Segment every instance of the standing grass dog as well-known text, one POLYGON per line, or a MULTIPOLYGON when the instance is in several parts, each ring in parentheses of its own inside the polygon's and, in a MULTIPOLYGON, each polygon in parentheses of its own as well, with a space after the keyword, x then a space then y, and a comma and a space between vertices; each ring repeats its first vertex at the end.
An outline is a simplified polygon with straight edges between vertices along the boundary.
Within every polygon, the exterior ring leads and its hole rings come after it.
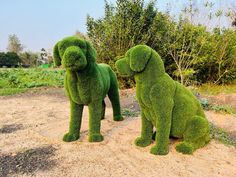
POLYGON ((68 37, 63 39, 56 44, 53 52, 55 65, 59 66, 62 64, 66 71, 65 81, 64 84, 68 97, 70 101, 70 119, 69 132, 64 135, 63 140, 67 142, 78 140, 80 136, 80 131, 82 116, 83 109, 84 105, 88 105, 89 109, 89 142, 99 142, 103 140, 103 137, 100 133, 101 118, 104 118, 105 112, 105 104, 104 99, 107 94, 112 104, 113 112, 113 118, 115 121, 119 121, 123 120, 120 109, 120 105, 118 89, 118 85, 116 76, 112 69, 108 65, 104 64, 97 64, 95 60, 96 60, 96 53, 95 49, 91 46, 89 42, 83 40, 73 36, 74 37, 68 37))
POLYGON ((158 53, 146 45, 138 45, 128 50, 124 57, 119 57, 120 59, 116 62, 116 66, 119 73, 124 76, 134 76, 136 84, 136 91, 137 97, 141 110, 142 128, 140 137, 136 139, 135 144, 138 146, 144 147, 150 145, 152 141, 153 127, 156 128, 155 146, 150 149, 152 154, 166 155, 169 151, 168 145, 170 136, 184 139, 176 146, 176 150, 185 154, 191 154, 195 150, 206 145, 209 141, 209 124, 198 101, 192 93, 182 85, 172 79, 165 71, 164 65, 158 53))

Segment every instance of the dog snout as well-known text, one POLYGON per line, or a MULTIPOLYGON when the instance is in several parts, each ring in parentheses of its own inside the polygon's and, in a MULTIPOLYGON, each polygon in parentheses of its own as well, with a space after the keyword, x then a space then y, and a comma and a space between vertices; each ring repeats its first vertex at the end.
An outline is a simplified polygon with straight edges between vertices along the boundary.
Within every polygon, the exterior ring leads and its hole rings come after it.
POLYGON ((73 46, 69 47, 65 50, 65 52, 63 56, 62 63, 65 67, 69 67, 73 66, 84 58, 85 58, 85 57, 82 51, 79 47, 73 46))

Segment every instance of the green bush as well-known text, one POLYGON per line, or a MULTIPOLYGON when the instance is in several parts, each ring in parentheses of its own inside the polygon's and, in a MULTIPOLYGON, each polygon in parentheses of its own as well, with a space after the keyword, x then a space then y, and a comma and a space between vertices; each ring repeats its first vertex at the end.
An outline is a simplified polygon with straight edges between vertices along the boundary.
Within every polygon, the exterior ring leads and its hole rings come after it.
POLYGON ((20 57, 15 53, 13 52, 8 52, 6 53, 0 52, 0 67, 4 66, 9 67, 15 67, 19 66, 19 65, 21 61, 20 57))
MULTIPOLYGON (((158 11, 155 7, 155 1, 150 1, 145 4, 143 0, 129 1, 131 0, 117 0, 115 5, 109 4, 106 0, 105 11, 105 17, 96 19, 88 15, 87 24, 88 36, 96 49, 98 56, 98 62, 108 63, 115 70, 116 56, 123 56, 127 50, 132 47, 139 44, 145 44, 157 51, 163 59, 167 73, 174 79, 179 81, 183 84, 188 85, 193 83, 200 84, 209 82, 217 84, 228 84, 233 82, 236 78, 236 30, 232 29, 223 29, 216 28, 212 31, 207 30, 206 26, 198 24, 198 25, 193 24, 190 20, 182 17, 187 14, 180 14, 178 20, 174 20, 169 13, 165 13, 158 11)), ((130 87, 134 86, 134 79, 124 79, 118 76, 120 82, 122 87, 130 87)))

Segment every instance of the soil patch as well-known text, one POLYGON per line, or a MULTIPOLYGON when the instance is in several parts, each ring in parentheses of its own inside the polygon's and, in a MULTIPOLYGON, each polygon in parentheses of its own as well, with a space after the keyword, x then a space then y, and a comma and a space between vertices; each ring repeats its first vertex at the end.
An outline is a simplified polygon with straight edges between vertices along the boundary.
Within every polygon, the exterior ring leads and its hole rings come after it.
MULTIPOLYGON (((104 121, 102 119, 101 132, 104 137, 104 141, 99 143, 92 143, 88 142, 88 110, 86 106, 84 110, 81 131, 81 137, 78 141, 67 143, 62 141, 63 135, 68 131, 69 121, 69 103, 62 89, 45 90, 39 93, 28 93, 16 96, 0 97, 0 125, 22 125, 23 128, 15 130, 10 133, 0 133, 0 167, 2 176, 22 176, 26 177, 31 176, 41 177, 62 176, 105 177, 115 176, 116 177, 130 176, 141 177, 163 176, 170 177, 197 177, 201 176, 208 177, 217 176, 232 177, 236 176, 236 149, 232 146, 226 146, 213 140, 205 147, 198 150, 192 155, 184 155, 176 152, 175 147, 179 140, 171 140, 170 145, 169 154, 165 156, 153 156, 149 151, 154 144, 144 148, 138 147, 134 145, 134 139, 140 136, 141 126, 141 122, 140 117, 125 117, 124 121, 120 122, 113 121, 112 112, 109 101, 107 99, 107 107, 104 121)), ((133 105, 137 104, 132 89, 125 91, 121 91, 121 103, 123 108, 132 109, 138 111, 133 105)), ((217 122, 213 114, 210 112, 207 114, 211 121, 217 122)))
POLYGON ((4 154, 0 156, 0 176, 7 176, 13 174, 33 174, 35 171, 40 170, 46 170, 51 169, 54 165, 55 167, 55 161, 49 158, 53 156, 56 149, 51 146, 46 146, 48 147, 41 147, 33 149, 30 149, 23 152, 20 152, 16 154, 4 154))

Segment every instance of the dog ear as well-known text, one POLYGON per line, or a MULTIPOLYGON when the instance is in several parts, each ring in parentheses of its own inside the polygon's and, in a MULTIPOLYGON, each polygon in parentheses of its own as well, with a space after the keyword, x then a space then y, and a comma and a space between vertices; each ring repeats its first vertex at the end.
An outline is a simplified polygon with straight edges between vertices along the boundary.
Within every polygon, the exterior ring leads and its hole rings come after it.
POLYGON ((61 64, 61 58, 60 57, 59 50, 58 46, 59 42, 57 43, 56 44, 53 49, 53 57, 54 63, 56 66, 60 66, 61 64))
POLYGON ((87 60, 94 62, 96 61, 96 51, 92 45, 87 41, 86 40, 87 52, 86 56, 87 60))
POLYGON ((151 48, 145 45, 138 45, 134 47, 130 52, 130 67, 133 71, 138 72, 142 71, 145 67, 149 60, 151 56, 152 50, 151 48))

